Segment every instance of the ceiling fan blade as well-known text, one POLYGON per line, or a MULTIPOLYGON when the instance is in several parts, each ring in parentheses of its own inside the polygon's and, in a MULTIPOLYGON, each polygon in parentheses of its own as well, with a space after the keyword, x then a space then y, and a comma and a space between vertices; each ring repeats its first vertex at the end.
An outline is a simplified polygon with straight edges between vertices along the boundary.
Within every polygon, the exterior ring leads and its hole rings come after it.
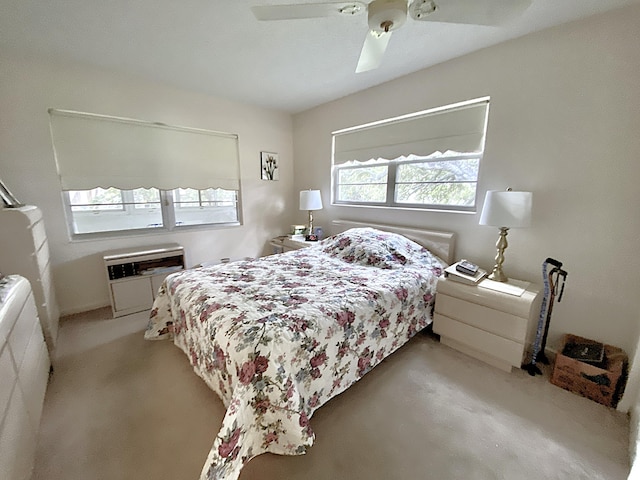
POLYGON ((436 0, 436 10, 432 13, 420 15, 421 7, 429 4, 431 0, 414 0, 409 7, 409 13, 414 20, 450 23, 495 26, 503 24, 515 18, 524 12, 531 4, 533 0, 436 0))
POLYGON ((281 5, 262 5, 250 7, 257 20, 264 21, 314 18, 338 15, 354 15, 366 11, 366 5, 358 1, 352 2, 336 2, 303 4, 281 5))
POLYGON ((392 31, 380 33, 373 31, 369 31, 366 36, 356 69, 356 73, 366 72, 377 68, 381 63, 392 33, 392 31))

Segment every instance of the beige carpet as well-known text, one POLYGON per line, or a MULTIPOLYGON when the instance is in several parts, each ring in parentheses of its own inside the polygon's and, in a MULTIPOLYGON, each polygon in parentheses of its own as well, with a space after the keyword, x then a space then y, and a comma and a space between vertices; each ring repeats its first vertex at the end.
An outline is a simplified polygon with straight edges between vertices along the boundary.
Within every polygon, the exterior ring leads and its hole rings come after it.
MULTIPOLYGON (((242 472, 241 480, 430 479, 438 480, 541 479, 624 480, 628 473, 628 416, 551 385, 545 377, 532 377, 519 370, 507 375, 440 344, 432 337, 421 333, 348 390, 318 410, 311 421, 317 441, 305 456, 293 457, 264 455, 251 460, 242 472)), ((158 480, 196 480, 225 413, 219 400, 193 372, 184 354, 170 342, 143 341, 146 313, 111 319, 108 308, 65 319, 61 328, 55 372, 48 388, 33 480, 151 479, 158 480)))

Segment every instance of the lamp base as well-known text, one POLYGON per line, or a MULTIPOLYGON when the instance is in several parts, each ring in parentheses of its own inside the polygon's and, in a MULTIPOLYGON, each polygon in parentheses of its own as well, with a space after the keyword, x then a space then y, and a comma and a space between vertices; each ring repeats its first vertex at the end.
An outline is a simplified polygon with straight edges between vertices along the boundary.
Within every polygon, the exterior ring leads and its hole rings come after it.
POLYGON ((495 265, 491 273, 488 278, 491 280, 499 282, 508 282, 508 277, 503 273, 502 266, 504 262, 504 252, 508 245, 507 240, 508 227, 500 227, 500 232, 498 240, 496 244, 497 252, 495 259, 495 265))
POLYGON ((499 270, 494 267, 494 269, 490 275, 489 274, 488 279, 499 282, 507 282, 508 278, 500 268, 499 270))
POLYGON ((310 236, 314 234, 313 227, 313 214, 311 210, 309 210, 308 213, 308 225, 307 236, 310 236))

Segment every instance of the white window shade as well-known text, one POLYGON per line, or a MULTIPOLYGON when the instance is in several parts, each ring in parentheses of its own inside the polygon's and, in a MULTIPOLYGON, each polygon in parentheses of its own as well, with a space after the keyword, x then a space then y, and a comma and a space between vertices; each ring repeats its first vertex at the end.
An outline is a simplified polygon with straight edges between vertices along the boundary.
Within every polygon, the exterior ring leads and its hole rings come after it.
POLYGON ((127 190, 143 187, 169 190, 181 187, 197 189, 217 188, 239 190, 239 160, 237 135, 216 132, 92 114, 49 109, 52 138, 57 166, 63 190, 86 190, 98 187, 106 188, 111 187, 127 190))
POLYGON ((362 162, 380 158, 389 160, 411 155, 425 157, 437 152, 453 151, 463 153, 483 152, 484 144, 488 99, 484 98, 443 108, 434 109, 375 123, 334 132, 334 166, 353 161, 362 162))

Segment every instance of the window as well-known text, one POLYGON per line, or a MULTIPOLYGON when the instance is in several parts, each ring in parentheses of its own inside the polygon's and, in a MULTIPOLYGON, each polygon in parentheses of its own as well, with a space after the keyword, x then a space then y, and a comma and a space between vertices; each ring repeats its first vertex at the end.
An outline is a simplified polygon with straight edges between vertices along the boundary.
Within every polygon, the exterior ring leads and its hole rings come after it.
POLYGON ((72 234, 76 236, 109 232, 141 232, 161 229, 170 230, 199 225, 233 225, 238 223, 237 197, 236 192, 219 189, 196 190, 192 189, 178 189, 167 191, 151 188, 147 189, 121 190, 112 187, 108 189, 97 188, 89 190, 71 191, 65 192, 65 201, 72 234))
POLYGON ((333 133, 333 203, 338 204, 471 211, 475 210, 478 175, 483 152, 488 110, 488 99, 484 98, 347 129, 333 133))
POLYGON ((206 190, 186 189, 178 189, 173 191, 173 200, 175 221, 176 225, 181 226, 207 224, 234 224, 238 222, 237 207, 237 196, 235 191, 211 188, 206 190))
POLYGON ((161 230, 172 230, 210 225, 238 225, 240 217, 239 163, 237 135, 122 118, 52 109, 49 113, 53 147, 71 234, 75 237, 113 235, 117 233, 142 233, 161 230), (108 189, 101 185, 112 185, 108 189))

